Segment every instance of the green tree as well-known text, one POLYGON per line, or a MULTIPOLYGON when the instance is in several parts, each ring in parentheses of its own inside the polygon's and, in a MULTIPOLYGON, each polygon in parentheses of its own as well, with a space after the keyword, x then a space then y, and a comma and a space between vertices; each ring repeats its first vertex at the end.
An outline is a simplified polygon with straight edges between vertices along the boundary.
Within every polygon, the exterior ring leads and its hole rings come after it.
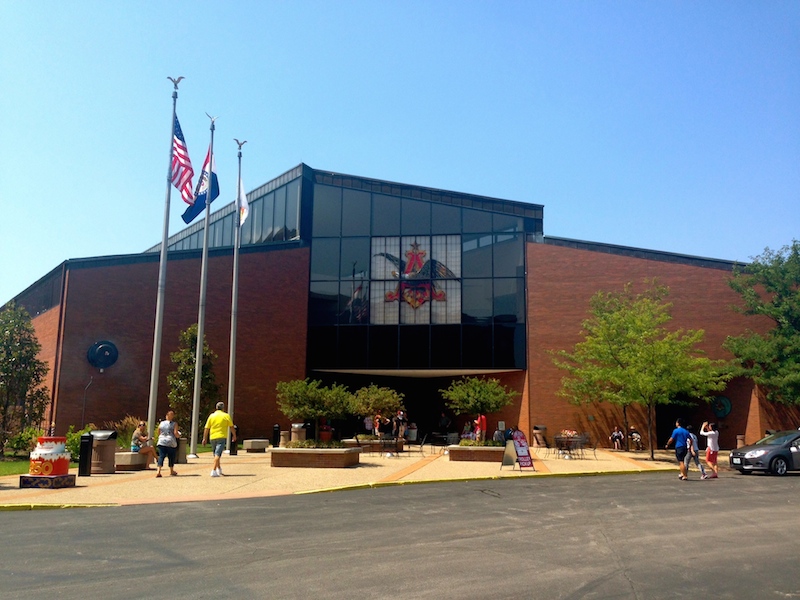
POLYGON ((9 437, 18 434, 27 428, 40 426, 49 400, 49 390, 42 385, 49 369, 46 363, 37 358, 41 348, 32 325, 30 316, 25 309, 12 302, 0 314, 0 457, 5 450, 5 446, 9 437))
POLYGON ((326 387, 318 380, 305 379, 276 383, 278 409, 290 419, 296 421, 313 421, 315 425, 315 430, 319 431, 318 424, 320 419, 342 419, 354 414, 353 407, 353 396, 346 387, 338 384, 326 387))
MULTIPOLYGON (((170 407, 174 410, 176 421, 180 426, 182 432, 190 432, 193 403, 196 356, 196 350, 198 327, 195 323, 179 334, 179 350, 170 354, 171 361, 176 365, 176 369, 168 374, 167 380, 169 387, 168 396, 170 407)), ((203 347, 199 411, 198 421, 201 427, 217 402, 220 398, 220 387, 216 380, 214 370, 214 363, 218 357, 210 348, 204 338, 203 347)))
POLYGON ((711 400, 713 391, 722 390, 731 377, 730 366, 724 361, 711 360, 697 347, 704 337, 704 330, 668 330, 663 326, 671 320, 671 304, 664 300, 670 291, 652 280, 644 292, 635 295, 629 282, 622 292, 599 292, 590 299, 590 318, 582 323, 583 341, 577 344, 572 352, 562 351, 554 353, 554 364, 568 372, 558 393, 577 404, 607 401, 622 408, 627 431, 627 406, 641 404, 647 411, 647 427, 651 458, 655 456, 653 426, 656 405, 674 403, 682 397, 711 400))
POLYGON ((734 308, 746 315, 767 317, 775 324, 766 334, 750 332, 740 336, 728 337, 723 346, 736 356, 739 367, 736 374, 749 377, 762 389, 770 401, 787 404, 800 404, 800 242, 794 240, 791 246, 785 246, 779 251, 767 250, 745 267, 736 269, 729 286, 743 298, 744 306, 734 308))
POLYGON ((403 403, 404 395, 390 388, 384 387, 379 387, 373 383, 368 386, 358 389, 354 394, 353 413, 361 417, 369 416, 373 417, 379 414, 386 416, 393 415, 401 410, 406 411, 403 403))
POLYGON ((448 388, 439 390, 443 397, 447 402, 448 407, 456 414, 469 414, 473 415, 495 413, 512 403, 514 398, 519 393, 500 384, 499 380, 490 378, 486 379, 467 377, 452 382, 448 388))

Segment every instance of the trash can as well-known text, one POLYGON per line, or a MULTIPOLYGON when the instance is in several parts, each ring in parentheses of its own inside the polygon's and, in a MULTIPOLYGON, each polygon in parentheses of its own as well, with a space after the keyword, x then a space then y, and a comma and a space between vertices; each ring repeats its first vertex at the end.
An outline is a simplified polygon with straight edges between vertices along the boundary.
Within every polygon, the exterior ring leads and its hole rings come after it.
POLYGON ((93 430, 91 434, 93 438, 91 468, 91 474, 113 474, 115 471, 115 461, 117 432, 114 430, 93 430))
POLYGON ((176 464, 188 464, 187 455, 187 450, 188 438, 178 438, 178 445, 176 449, 176 455, 175 460, 176 464))
POLYGON ((79 467, 78 476, 90 476, 91 472, 92 452, 94 436, 90 433, 85 433, 80 436, 79 459, 79 467))
POLYGON ((534 447, 547 447, 546 439, 546 435, 547 427, 543 425, 534 425, 533 438, 533 443, 534 447))
POLYGON ((273 447, 277 447, 281 446, 281 434, 280 425, 276 423, 273 427, 272 441, 271 442, 273 447))
POLYGON ((287 444, 290 440, 290 432, 288 431, 280 431, 280 436, 279 447, 286 447, 287 444))
POLYGON ((737 448, 741 448, 745 446, 745 435, 741 434, 740 435, 736 435, 736 438, 737 448))
POLYGON ((295 423, 291 425, 291 441, 304 441, 306 438, 306 430, 303 423, 295 423))

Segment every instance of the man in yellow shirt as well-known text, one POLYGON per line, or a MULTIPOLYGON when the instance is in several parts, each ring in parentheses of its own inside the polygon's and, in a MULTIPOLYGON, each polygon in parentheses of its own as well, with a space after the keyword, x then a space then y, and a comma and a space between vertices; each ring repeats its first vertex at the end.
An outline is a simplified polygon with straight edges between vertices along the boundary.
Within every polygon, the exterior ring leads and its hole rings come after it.
POLYGON ((222 454, 226 445, 228 430, 230 427, 232 444, 236 442, 236 435, 233 422, 229 414, 223 411, 224 405, 223 401, 216 404, 216 411, 209 416, 205 424, 203 440, 203 446, 210 439, 214 456, 213 468, 211 472, 211 477, 218 477, 223 475, 220 463, 222 454))

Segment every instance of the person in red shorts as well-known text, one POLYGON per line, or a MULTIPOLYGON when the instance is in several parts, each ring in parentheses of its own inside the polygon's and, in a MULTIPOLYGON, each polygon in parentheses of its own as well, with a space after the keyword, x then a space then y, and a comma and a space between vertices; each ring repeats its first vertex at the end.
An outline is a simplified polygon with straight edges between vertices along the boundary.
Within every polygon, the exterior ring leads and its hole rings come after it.
POLYGON ((717 462, 719 450, 719 432, 716 423, 712 423, 704 422, 701 427, 700 434, 706 437, 707 442, 706 455, 706 462, 712 471, 708 478, 718 478, 718 466, 717 462))

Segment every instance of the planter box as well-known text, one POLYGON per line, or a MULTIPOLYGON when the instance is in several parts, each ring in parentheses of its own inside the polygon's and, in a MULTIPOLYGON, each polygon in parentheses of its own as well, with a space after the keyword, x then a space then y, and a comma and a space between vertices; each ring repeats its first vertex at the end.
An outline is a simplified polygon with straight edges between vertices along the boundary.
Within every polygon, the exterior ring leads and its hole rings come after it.
POLYGON ((468 461, 491 462, 501 463, 505 452, 505 447, 491 447, 451 445, 447 447, 450 461, 468 461))
POLYGON ((374 452, 379 453, 389 451, 393 452, 395 451, 400 452, 404 451, 404 440, 360 440, 357 443, 355 439, 346 439, 341 442, 348 448, 357 448, 360 446, 362 450, 369 452, 374 452))
POLYGON ((137 452, 117 452, 115 455, 115 467, 116 471, 133 471, 146 470, 151 456, 137 452))
POLYGON ((325 468, 343 468, 358 465, 361 450, 357 448, 277 448, 272 448, 271 453, 271 467, 302 467, 325 468))

